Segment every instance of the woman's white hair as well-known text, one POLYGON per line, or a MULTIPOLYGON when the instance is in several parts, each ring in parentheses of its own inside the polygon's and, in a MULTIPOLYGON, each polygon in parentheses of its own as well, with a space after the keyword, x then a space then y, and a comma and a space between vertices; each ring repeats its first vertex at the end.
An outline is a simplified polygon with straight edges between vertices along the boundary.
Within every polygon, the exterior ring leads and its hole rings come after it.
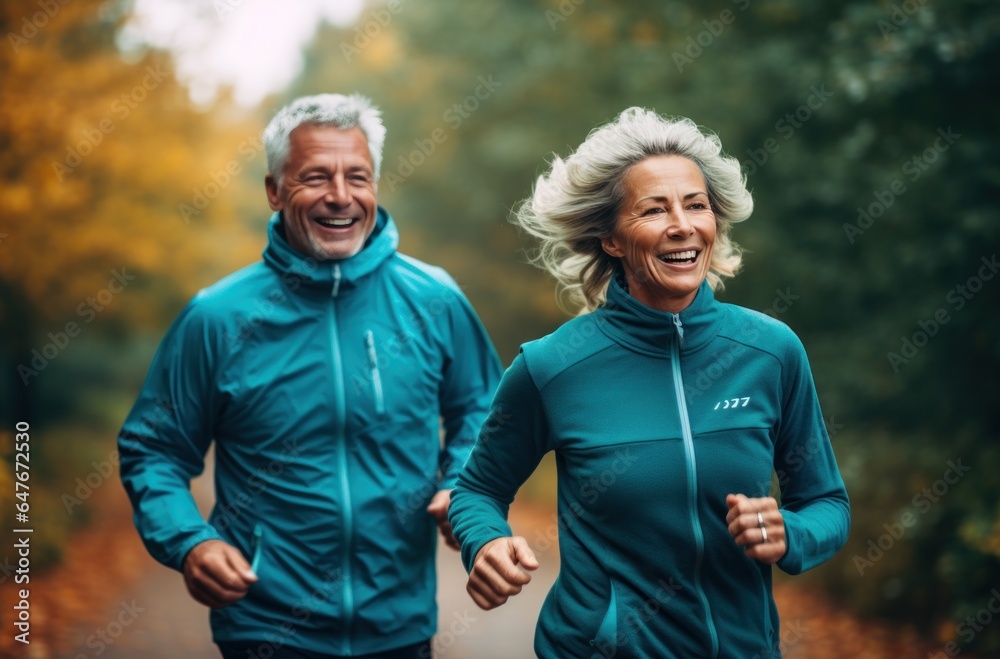
POLYGON ((321 94, 297 98, 277 112, 263 132, 269 174, 280 184, 284 167, 288 159, 290 147, 290 135, 294 129, 303 124, 328 125, 344 130, 359 127, 365 136, 372 160, 375 180, 378 180, 386 131, 381 119, 381 113, 368 98, 356 93, 349 96, 338 94, 321 94))
POLYGON ((739 161, 724 154, 719 138, 711 132, 703 132, 691 119, 664 117, 650 110, 633 107, 625 110, 613 121, 592 131, 576 151, 564 160, 556 156, 548 172, 538 178, 532 195, 516 209, 512 221, 541 242, 531 261, 554 276, 558 283, 560 305, 572 311, 590 312, 605 302, 608 284, 619 260, 603 251, 602 240, 612 234, 625 193, 624 179, 629 168, 647 158, 662 155, 678 155, 697 163, 705 179, 710 204, 716 218, 717 232, 707 278, 714 291, 723 288, 722 277, 733 277, 741 266, 742 250, 729 238, 732 225, 748 218, 754 208, 739 161))

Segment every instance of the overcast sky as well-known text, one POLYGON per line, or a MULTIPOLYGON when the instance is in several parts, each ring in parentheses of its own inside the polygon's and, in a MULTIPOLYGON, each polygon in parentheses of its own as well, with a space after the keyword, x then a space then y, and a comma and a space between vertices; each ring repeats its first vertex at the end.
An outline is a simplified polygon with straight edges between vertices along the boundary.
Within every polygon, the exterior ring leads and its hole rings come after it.
POLYGON ((243 105, 255 105, 268 94, 279 91, 294 80, 303 65, 302 52, 323 20, 342 25, 352 24, 364 8, 365 0, 296 0, 292 2, 268 0, 135 0, 135 17, 121 34, 120 44, 126 52, 146 44, 171 50, 176 56, 178 76, 189 85, 193 101, 202 104, 211 103, 221 85, 233 86, 236 100, 243 105))

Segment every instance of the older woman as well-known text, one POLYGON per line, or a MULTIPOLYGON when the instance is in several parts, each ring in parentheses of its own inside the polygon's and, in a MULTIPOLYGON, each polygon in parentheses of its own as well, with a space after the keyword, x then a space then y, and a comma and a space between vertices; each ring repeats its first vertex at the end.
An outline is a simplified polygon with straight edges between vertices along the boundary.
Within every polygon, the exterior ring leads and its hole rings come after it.
POLYGON ((557 279, 566 298, 585 312, 545 338, 524 345, 502 380, 487 423, 453 493, 450 518, 469 572, 468 593, 484 610, 500 606, 524 586, 539 563, 524 538, 512 536, 506 517, 511 500, 548 450, 557 457, 561 570, 540 614, 534 645, 540 657, 780 657, 778 613, 772 596, 771 565, 796 575, 829 559, 845 542, 849 525, 849 501, 829 441, 804 349, 790 328, 768 316, 715 300, 714 291, 741 266, 740 250, 729 238, 732 225, 749 217, 753 206, 737 161, 723 154, 717 136, 703 133, 688 119, 673 120, 633 107, 593 133, 567 160, 557 158, 516 215, 520 226, 541 240, 540 261, 557 279), (774 469, 779 475, 781 505, 769 495, 774 469))

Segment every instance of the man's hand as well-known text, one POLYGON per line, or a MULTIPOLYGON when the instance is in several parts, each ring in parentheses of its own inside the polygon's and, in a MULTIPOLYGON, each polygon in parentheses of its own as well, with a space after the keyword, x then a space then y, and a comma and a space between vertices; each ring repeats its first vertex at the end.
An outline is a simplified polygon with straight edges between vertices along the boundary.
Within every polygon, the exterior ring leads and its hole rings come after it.
POLYGON ((741 494, 728 494, 726 500, 729 510, 726 519, 729 531, 738 546, 744 547, 746 555, 765 564, 773 564, 783 557, 787 550, 783 518, 775 499, 771 497, 759 498, 749 498, 741 494))
POLYGON ((224 608, 244 597, 249 587, 259 579, 251 569, 249 564, 238 549, 221 540, 207 540, 197 545, 188 553, 183 566, 185 584, 192 597, 199 602, 213 608, 224 608))
POLYGON ((441 534, 445 541, 447 546, 455 550, 459 550, 460 546, 453 533, 451 525, 448 519, 448 513, 450 502, 451 489, 439 490, 434 496, 425 511, 436 519, 441 534))
POLYGON ((520 565, 527 570, 535 570, 540 565, 524 537, 499 537, 484 545, 477 555, 467 585, 467 591, 478 606, 485 610, 493 609, 505 603, 510 597, 522 591, 522 586, 530 582, 532 576, 517 566, 520 565))

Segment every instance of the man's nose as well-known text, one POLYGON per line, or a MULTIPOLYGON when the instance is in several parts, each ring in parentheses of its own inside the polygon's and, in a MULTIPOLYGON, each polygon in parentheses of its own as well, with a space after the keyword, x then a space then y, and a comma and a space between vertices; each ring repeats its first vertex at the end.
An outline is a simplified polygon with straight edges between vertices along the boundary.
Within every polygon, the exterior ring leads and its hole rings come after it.
POLYGON ((345 178, 341 175, 335 175, 332 179, 327 189, 324 201, 330 205, 343 206, 349 204, 351 200, 346 183, 345 178))

